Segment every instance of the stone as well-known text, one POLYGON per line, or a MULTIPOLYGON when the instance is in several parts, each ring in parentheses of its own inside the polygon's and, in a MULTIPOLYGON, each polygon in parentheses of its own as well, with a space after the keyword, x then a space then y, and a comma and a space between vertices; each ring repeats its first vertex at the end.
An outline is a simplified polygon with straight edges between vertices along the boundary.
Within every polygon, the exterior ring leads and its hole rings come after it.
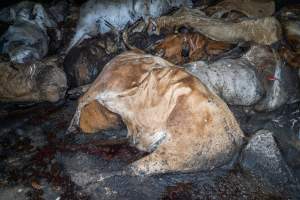
POLYGON ((300 191, 300 187, 298 181, 293 174, 293 173, 283 158, 274 138, 273 133, 268 130, 260 130, 252 137, 246 147, 243 149, 240 160, 240 164, 243 169, 258 177, 262 179, 269 185, 284 194, 289 195, 296 195, 299 199, 300 191))

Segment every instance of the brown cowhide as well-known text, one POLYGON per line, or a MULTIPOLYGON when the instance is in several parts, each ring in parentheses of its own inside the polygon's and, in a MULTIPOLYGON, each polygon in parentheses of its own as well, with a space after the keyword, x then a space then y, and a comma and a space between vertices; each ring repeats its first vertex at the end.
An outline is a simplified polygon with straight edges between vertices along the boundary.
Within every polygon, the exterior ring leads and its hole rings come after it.
POLYGON ((243 134, 235 118, 227 106, 219 97, 212 93, 196 78, 188 73, 183 69, 159 57, 131 51, 123 53, 109 62, 84 96, 81 97, 76 113, 70 125, 69 131, 73 131, 76 126, 80 126, 82 132, 97 132, 114 125, 119 115, 127 127, 131 144, 140 150, 151 153, 150 154, 132 163, 130 167, 135 174, 145 173, 146 174, 195 170, 207 170, 222 166, 230 162, 241 146, 243 138, 243 134), (93 111, 88 108, 92 105, 97 108, 93 111), (92 122, 87 123, 86 117, 92 122))
POLYGON ((208 60, 231 49, 233 45, 223 42, 216 41, 209 39, 202 35, 198 33, 181 33, 179 34, 170 34, 164 39, 158 42, 154 45, 153 50, 156 55, 160 55, 165 59, 175 64, 182 64, 195 61, 202 60, 208 60))

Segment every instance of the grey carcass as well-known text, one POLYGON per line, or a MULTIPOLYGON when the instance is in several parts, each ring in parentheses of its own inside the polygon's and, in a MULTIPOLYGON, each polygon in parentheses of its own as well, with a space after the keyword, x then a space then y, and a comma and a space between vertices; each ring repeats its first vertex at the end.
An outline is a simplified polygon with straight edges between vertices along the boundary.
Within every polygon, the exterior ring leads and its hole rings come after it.
POLYGON ((99 33, 105 33, 111 30, 112 28, 118 30, 122 30, 128 22, 130 23, 134 22, 140 18, 157 17, 164 13, 170 11, 172 7, 187 6, 192 6, 192 0, 171 0, 167 1, 155 0, 150 1, 146 0, 103 0, 90 0, 81 7, 80 14, 80 19, 77 25, 76 33, 73 38, 67 50, 68 51, 74 46, 79 43, 86 39, 99 33))

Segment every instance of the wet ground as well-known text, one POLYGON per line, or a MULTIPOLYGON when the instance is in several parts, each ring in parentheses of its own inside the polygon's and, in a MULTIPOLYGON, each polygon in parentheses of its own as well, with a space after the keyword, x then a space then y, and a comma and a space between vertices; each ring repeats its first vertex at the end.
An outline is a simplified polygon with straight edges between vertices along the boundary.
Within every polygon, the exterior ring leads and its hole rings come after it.
MULTIPOLYGON (((242 169, 238 163, 234 163, 227 169, 221 169, 207 172, 180 173, 149 176, 133 176, 117 173, 131 162, 143 156, 144 154, 129 146, 126 139, 126 128, 107 131, 100 134, 88 135, 77 134, 65 135, 65 131, 71 119, 76 107, 76 101, 68 100, 57 104, 45 104, 21 106, 9 105, 1 105, 0 117, 0 199, 6 200, 13 199, 44 199, 48 200, 71 199, 213 199, 295 199, 299 198, 298 190, 294 190, 293 183, 284 188, 266 182, 242 169)), ((258 130, 265 128, 273 131, 277 143, 286 162, 292 171, 296 179, 300 177, 300 104, 287 105, 272 113, 255 113, 249 108, 231 107, 247 136, 250 137, 258 130)))

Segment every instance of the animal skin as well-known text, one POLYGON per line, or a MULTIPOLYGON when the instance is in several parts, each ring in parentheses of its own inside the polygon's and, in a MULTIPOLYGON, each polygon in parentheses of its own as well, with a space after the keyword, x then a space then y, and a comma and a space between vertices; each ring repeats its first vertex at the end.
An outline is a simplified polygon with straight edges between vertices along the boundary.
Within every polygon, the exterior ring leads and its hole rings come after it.
POLYGON ((202 12, 197 9, 181 8, 173 14, 169 16, 163 16, 158 18, 154 20, 149 20, 149 24, 147 29, 148 35, 159 34, 164 29, 173 31, 175 27, 183 27, 191 28, 195 31, 200 33, 209 38, 213 40, 234 43, 238 43, 242 41, 259 43, 265 45, 270 45, 280 40, 282 36, 282 32, 281 25, 278 20, 274 17, 268 17, 256 19, 245 19, 238 22, 228 22, 221 19, 216 19, 208 17, 202 12))
POLYGON ((57 63, 49 59, 42 62, 37 61, 33 63, 27 64, 14 64, 7 62, 0 62, 0 69, 1 72, 0 77, 0 102, 42 102, 46 101, 51 102, 55 102, 63 98, 67 89, 67 81, 64 71, 57 67, 57 63))
POLYGON ((235 118, 225 103, 217 96, 209 91, 201 82, 181 68, 161 58, 139 52, 125 52, 109 62, 84 96, 80 98, 77 110, 69 128, 72 132, 78 125, 83 132, 95 133, 117 124, 117 116, 121 117, 128 130, 128 136, 132 145, 142 151, 150 152, 150 154, 131 164, 130 168, 134 174, 147 174, 196 170, 208 170, 228 164, 240 148, 244 136, 235 118))
POLYGON ((118 42, 115 42, 114 38, 106 37, 97 37, 90 39, 86 40, 79 45, 71 49, 64 59, 64 70, 66 73, 68 78, 68 82, 71 87, 76 87, 87 84, 93 82, 101 71, 104 66, 109 60, 115 56, 118 50, 117 46, 118 42))
POLYGON ((213 17, 220 15, 223 15, 230 12, 234 11, 242 13, 248 17, 252 18, 256 18, 272 16, 274 14, 275 10, 275 2, 272 0, 263 1, 259 0, 225 0, 223 1, 222 1, 216 5, 208 8, 207 12, 212 14, 213 12, 213 17))
POLYGON ((202 35, 198 33, 185 33, 181 34, 171 34, 161 41, 154 45, 153 50, 156 55, 160 55, 165 59, 175 64, 183 64, 187 62, 191 62, 199 60, 209 60, 212 58, 231 49, 232 45, 228 43, 215 41, 209 39, 202 35), (186 51, 186 55, 184 55, 184 51, 186 51))
POLYGON ((222 59, 215 62, 208 64, 202 61, 198 61, 186 64, 185 66, 187 71, 198 78, 212 91, 223 99, 227 103, 231 105, 235 105, 248 106, 252 105, 256 103, 261 99, 265 92, 263 87, 255 72, 255 68, 245 59, 222 59))
POLYGON ((209 88, 229 104, 234 105, 240 105, 244 106, 255 105, 255 109, 258 111, 273 111, 293 99, 297 99, 298 90, 297 88, 297 84, 293 83, 292 72, 280 59, 276 52, 273 52, 270 47, 259 45, 252 45, 250 49, 241 57, 237 59, 221 59, 215 62, 208 64, 202 61, 193 62, 185 65, 187 71, 198 78, 209 88))
POLYGON ((164 13, 170 11, 172 7, 187 6, 192 6, 192 0, 171 0, 167 1, 155 0, 150 1, 146 0, 90 0, 81 7, 80 14, 80 18, 77 26, 76 33, 73 38, 67 50, 68 51, 74 46, 80 43, 85 39, 98 34, 99 33, 105 33, 113 29, 119 31, 123 29, 128 22, 132 23, 143 17, 145 19, 148 17, 157 17, 164 13))

